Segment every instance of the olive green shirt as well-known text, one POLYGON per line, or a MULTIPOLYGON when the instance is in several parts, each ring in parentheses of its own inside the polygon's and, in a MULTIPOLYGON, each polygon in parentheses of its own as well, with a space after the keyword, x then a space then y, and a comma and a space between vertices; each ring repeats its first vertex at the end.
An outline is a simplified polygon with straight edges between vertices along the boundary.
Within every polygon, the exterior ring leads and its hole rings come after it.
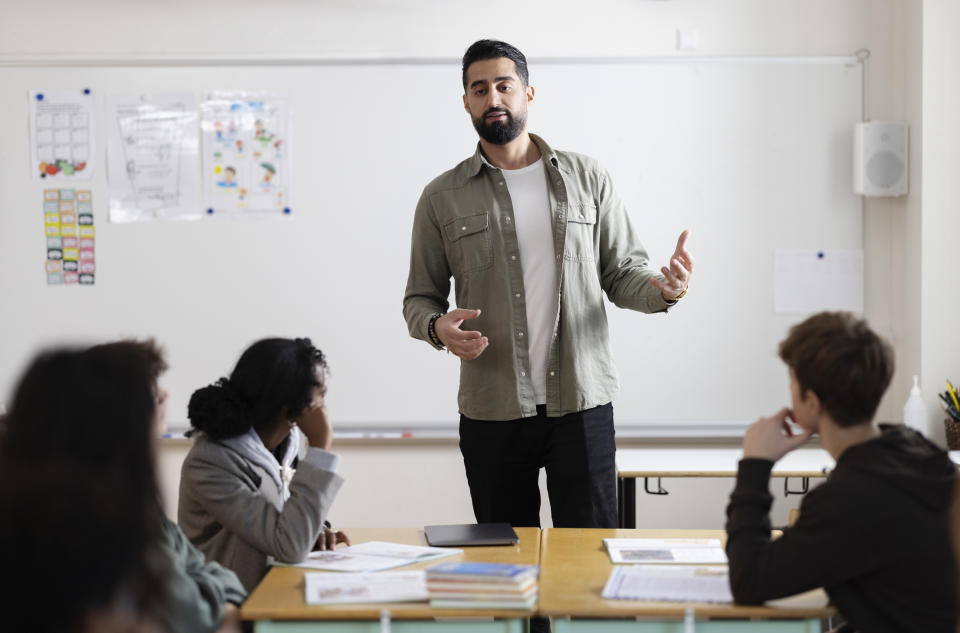
MULTIPOLYGON (((536 404, 530 370, 523 277, 512 205, 503 174, 485 159, 479 146, 473 156, 433 180, 424 190, 415 211, 409 274, 402 310, 411 336, 429 342, 428 325, 432 314, 447 312, 451 276, 454 280, 457 307, 482 310, 481 317, 464 321, 462 328, 482 331, 490 344, 477 359, 461 362, 458 408, 465 417, 482 420, 509 420, 536 415, 536 404)), ((559 305, 547 362, 547 416, 556 417, 610 403, 620 387, 611 354, 603 293, 617 306, 649 313, 665 311, 669 305, 650 280, 663 277, 649 267, 648 256, 630 222, 630 218, 605 169, 591 157, 551 149, 541 138, 531 134, 544 159, 552 221, 559 305)))

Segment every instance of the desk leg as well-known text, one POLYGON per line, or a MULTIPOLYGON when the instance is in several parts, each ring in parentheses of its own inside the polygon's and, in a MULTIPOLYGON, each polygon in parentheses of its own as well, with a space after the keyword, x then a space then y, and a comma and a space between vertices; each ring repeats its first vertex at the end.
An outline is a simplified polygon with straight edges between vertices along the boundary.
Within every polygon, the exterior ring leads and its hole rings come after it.
POLYGON ((619 528, 632 529, 636 527, 636 479, 631 477, 618 477, 618 502, 619 528))

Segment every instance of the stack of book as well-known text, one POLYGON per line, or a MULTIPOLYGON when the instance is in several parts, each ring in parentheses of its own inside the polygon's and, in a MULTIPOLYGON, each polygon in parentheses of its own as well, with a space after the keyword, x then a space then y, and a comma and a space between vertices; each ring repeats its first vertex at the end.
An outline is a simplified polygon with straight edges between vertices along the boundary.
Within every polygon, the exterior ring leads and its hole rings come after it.
POLYGON ((532 609, 536 605, 538 588, 538 566, 471 562, 449 562, 427 569, 427 587, 431 607, 470 609, 532 609))

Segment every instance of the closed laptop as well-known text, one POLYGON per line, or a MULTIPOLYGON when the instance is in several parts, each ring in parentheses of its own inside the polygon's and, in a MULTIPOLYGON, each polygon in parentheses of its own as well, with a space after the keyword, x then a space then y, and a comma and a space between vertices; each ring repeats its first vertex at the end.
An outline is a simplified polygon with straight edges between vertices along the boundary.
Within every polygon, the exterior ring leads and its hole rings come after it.
POLYGON ((473 546, 512 545, 518 543, 518 537, 509 523, 484 523, 476 524, 438 525, 424 526, 426 541, 432 546, 442 547, 447 546, 473 546))

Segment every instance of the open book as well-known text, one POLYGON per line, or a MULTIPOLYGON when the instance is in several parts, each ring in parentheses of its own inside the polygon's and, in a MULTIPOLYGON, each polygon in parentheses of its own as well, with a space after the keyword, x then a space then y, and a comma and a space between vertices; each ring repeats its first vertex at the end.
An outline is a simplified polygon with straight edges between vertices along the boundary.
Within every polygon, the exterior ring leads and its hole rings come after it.
POLYGON ((461 549, 431 547, 375 541, 371 541, 335 550, 311 552, 305 560, 295 566, 329 571, 356 572, 377 571, 430 560, 446 556, 462 553, 461 549))
POLYGON ((351 573, 335 574, 315 572, 305 574, 305 600, 307 604, 314 605, 347 603, 425 601, 428 597, 425 572, 421 570, 412 571, 377 573, 351 573))
POLYGON ((605 538, 604 543, 612 563, 621 564, 727 564, 727 559, 719 539, 691 539, 679 538, 655 539, 605 538))

